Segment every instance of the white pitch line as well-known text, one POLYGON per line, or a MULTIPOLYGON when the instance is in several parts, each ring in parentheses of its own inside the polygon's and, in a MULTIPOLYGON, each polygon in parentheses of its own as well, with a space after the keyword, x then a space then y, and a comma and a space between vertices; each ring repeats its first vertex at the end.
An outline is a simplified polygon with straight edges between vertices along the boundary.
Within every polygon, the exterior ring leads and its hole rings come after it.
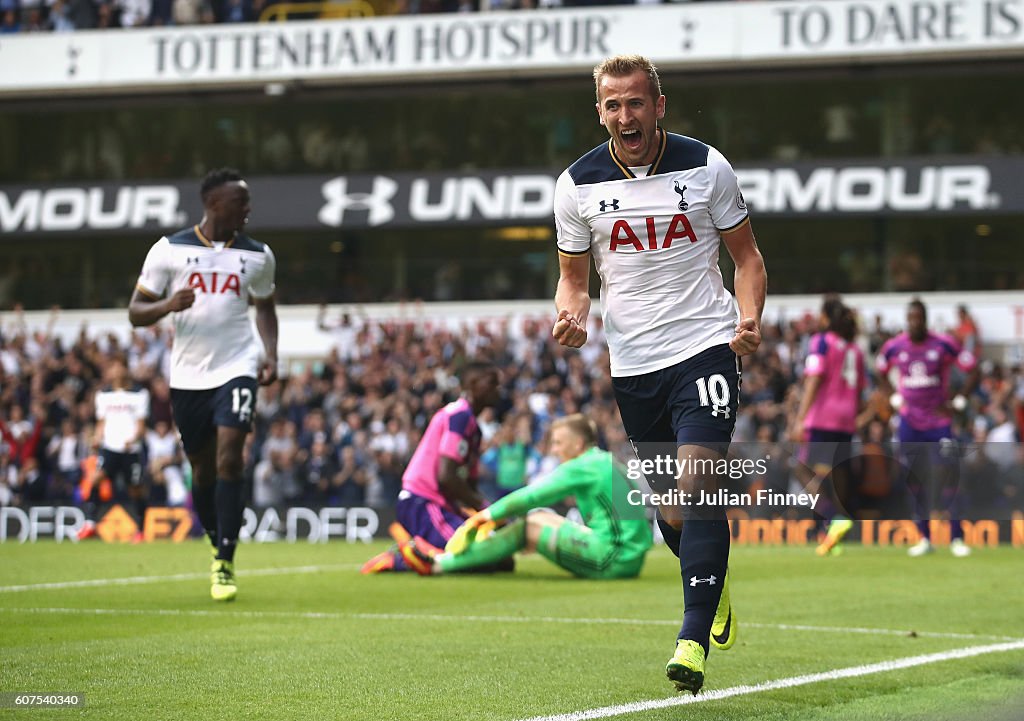
POLYGON ((832 681, 894 671, 935 663, 995 653, 1024 650, 1024 639, 1015 642, 963 648, 823 672, 780 679, 753 685, 742 685, 729 688, 704 692, 696 696, 690 695, 636 702, 548 716, 533 717, 519 721, 585 721, 653 710, 707 702, 745 695, 801 686, 826 681, 832 681))
MULTIPOLYGON (((204 573, 188 573, 154 576, 143 576, 82 580, 6 586, 0 586, 0 593, 11 593, 40 590, 53 590, 109 586, 136 585, 165 582, 194 580, 209 577, 209 572, 204 573)), ((336 570, 354 570, 360 568, 358 564, 286 567, 241 570, 238 575, 243 578, 249 576, 268 576, 312 573, 336 570)))
POLYGON ((932 632, 924 631, 859 627, 818 626, 799 624, 777 624, 750 622, 743 622, 741 627, 777 630, 807 631, 821 633, 861 634, 874 635, 915 636, 929 638, 941 638, 963 640, 989 639, 1010 641, 1019 639, 1012 636, 1003 635, 948 632, 932 632))
MULTIPOLYGON (((666 626, 677 625, 679 621, 647 619, 491 615, 454 615, 419 613, 322 612, 310 611, 261 611, 186 609, 138 609, 43 607, 0 607, 0 612, 15 613, 87 615, 133 615, 268 618, 347 620, 472 622, 515 623, 552 623, 556 624, 666 626)), ((773 630, 786 630, 819 633, 892 635, 906 637, 914 635, 925 638, 968 640, 990 640, 1013 641, 1023 640, 1012 636, 899 630, 856 627, 823 627, 804 625, 745 623, 745 627, 773 630)))

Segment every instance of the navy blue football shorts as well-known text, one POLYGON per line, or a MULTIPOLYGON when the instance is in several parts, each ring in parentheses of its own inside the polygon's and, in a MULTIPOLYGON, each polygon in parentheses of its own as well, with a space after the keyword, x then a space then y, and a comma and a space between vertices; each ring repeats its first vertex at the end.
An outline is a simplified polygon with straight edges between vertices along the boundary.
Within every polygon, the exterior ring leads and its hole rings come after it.
POLYGON ((139 452, 118 452, 102 447, 98 455, 98 466, 104 473, 119 489, 128 485, 136 486, 142 482, 142 458, 139 452))
POLYGON ((612 377, 612 384, 626 433, 641 460, 654 454, 675 456, 674 449, 679 445, 697 445, 709 448, 724 456, 727 452, 735 426, 741 377, 741 363, 727 343, 710 348, 669 368, 635 376, 612 377))
POLYGON ((251 377, 237 377, 217 388, 202 390, 170 389, 173 414, 186 454, 193 455, 199 453, 216 437, 216 429, 220 426, 238 428, 248 432, 251 428, 256 406, 257 380, 251 377))

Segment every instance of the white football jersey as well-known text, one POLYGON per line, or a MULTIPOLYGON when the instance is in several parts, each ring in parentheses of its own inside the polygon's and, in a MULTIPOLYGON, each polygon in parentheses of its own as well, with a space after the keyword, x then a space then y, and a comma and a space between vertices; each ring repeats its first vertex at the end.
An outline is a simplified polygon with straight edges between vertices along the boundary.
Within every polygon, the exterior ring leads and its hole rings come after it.
POLYGON ((203 236, 197 225, 155 242, 147 255, 137 286, 140 291, 156 300, 187 286, 193 288, 196 295, 194 306, 172 314, 175 332, 171 357, 170 386, 177 389, 200 390, 216 388, 237 377, 256 377, 263 348, 249 314, 249 298, 267 298, 274 292, 275 259, 269 247, 240 233, 233 240, 223 244, 214 244, 203 236))
POLYGON ((117 389, 107 388, 95 393, 96 419, 104 421, 103 434, 101 441, 102 447, 118 453, 134 453, 141 451, 141 441, 136 438, 139 421, 145 422, 149 412, 149 392, 144 389, 117 389))
POLYGON ((697 140, 663 131, 660 152, 649 169, 629 169, 616 157, 611 140, 589 152, 562 173, 556 184, 554 207, 559 252, 568 256, 592 253, 601 282, 602 315, 610 353, 612 377, 638 375, 666 368, 717 345, 728 343, 734 336, 739 311, 732 295, 725 287, 718 263, 721 231, 733 229, 747 221, 747 211, 733 168, 719 151, 697 140))

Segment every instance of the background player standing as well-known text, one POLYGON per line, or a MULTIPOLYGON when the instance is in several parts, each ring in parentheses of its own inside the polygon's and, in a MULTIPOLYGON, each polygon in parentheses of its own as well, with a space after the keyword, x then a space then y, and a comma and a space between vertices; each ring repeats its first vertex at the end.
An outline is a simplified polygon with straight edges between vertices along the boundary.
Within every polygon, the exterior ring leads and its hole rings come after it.
POLYGON ((138 526, 135 541, 141 541, 148 495, 143 485, 142 446, 149 409, 149 392, 143 388, 134 387, 126 365, 118 359, 108 367, 109 386, 97 392, 94 399, 96 416, 95 441, 98 451, 97 461, 86 483, 90 490, 84 506, 88 519, 78 534, 79 541, 96 535, 96 519, 102 515, 98 510, 101 500, 101 482, 104 477, 108 478, 114 489, 114 499, 123 503, 128 499, 134 501, 136 522, 138 526))
MULTIPOLYGON (((932 551, 930 528, 933 483, 938 487, 941 503, 949 509, 951 529, 951 552, 958 557, 969 556, 970 549, 963 540, 963 529, 958 515, 959 495, 956 487, 958 459, 951 424, 950 372, 954 364, 966 373, 975 370, 976 358, 952 337, 928 331, 926 306, 915 298, 907 307, 907 330, 891 339, 882 346, 876 361, 880 386, 889 394, 893 390, 887 374, 894 367, 898 374, 900 456, 912 495, 920 541, 907 551, 912 556, 919 556, 932 551)), ((962 392, 967 393, 976 380, 972 372, 962 392)))
POLYGON ((216 600, 234 600, 237 591, 233 560, 244 509, 242 473, 244 440, 251 428, 258 384, 269 384, 276 380, 278 325, 274 299, 275 258, 269 247, 242 233, 250 211, 250 190, 236 169, 218 169, 207 174, 200 188, 205 215, 199 224, 159 240, 149 251, 129 307, 129 318, 134 326, 148 326, 173 312, 175 335, 172 350, 170 381, 174 418, 193 471, 193 501, 197 514, 214 547, 215 558, 211 570, 211 596, 216 600), (251 299, 256 309, 256 325, 263 348, 253 334, 248 308, 251 299))
MULTIPOLYGON (((560 267, 553 334, 563 346, 580 347, 586 342, 590 307, 589 284, 591 254, 601 279, 602 316, 610 352, 613 385, 624 427, 639 456, 644 456, 652 444, 670 444, 683 462, 724 456, 735 424, 740 378, 739 356, 754 352, 761 342, 760 324, 766 289, 766 274, 733 168, 718 150, 692 138, 668 133, 657 125, 667 106, 656 70, 647 58, 633 55, 610 57, 594 69, 599 123, 606 127, 611 139, 584 155, 558 177, 554 206, 560 267), (735 299, 725 286, 718 265, 719 246, 723 241, 735 264, 735 299)), ((702 686, 709 643, 728 647, 736 635, 725 581, 731 538, 724 508, 660 507, 658 520, 667 544, 679 556, 684 590, 684 620, 666 673, 679 689, 696 693, 702 686)), ((711 474, 684 473, 677 479, 648 479, 655 485, 669 483, 688 493, 714 493, 718 484, 711 474)))
POLYGON ((821 556, 833 551, 853 525, 849 508, 852 480, 848 473, 853 435, 857 431, 861 400, 867 381, 863 352, 855 343, 857 328, 853 312, 836 296, 829 296, 823 302, 820 319, 825 330, 812 336, 809 341, 804 373, 803 391, 791 434, 793 442, 807 442, 805 462, 813 471, 817 479, 831 478, 832 497, 823 498, 833 508, 821 509, 830 521, 826 537, 815 551, 821 556))

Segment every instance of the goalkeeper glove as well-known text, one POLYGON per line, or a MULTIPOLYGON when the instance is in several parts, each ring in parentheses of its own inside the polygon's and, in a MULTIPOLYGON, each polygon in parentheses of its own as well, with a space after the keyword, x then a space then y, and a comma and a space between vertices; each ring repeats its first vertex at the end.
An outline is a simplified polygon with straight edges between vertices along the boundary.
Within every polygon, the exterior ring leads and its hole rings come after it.
POLYGON ((469 545, 478 538, 483 538, 492 533, 496 524, 490 519, 490 515, 486 509, 472 515, 459 527, 448 541, 445 547, 445 551, 454 555, 462 554, 469 545))

